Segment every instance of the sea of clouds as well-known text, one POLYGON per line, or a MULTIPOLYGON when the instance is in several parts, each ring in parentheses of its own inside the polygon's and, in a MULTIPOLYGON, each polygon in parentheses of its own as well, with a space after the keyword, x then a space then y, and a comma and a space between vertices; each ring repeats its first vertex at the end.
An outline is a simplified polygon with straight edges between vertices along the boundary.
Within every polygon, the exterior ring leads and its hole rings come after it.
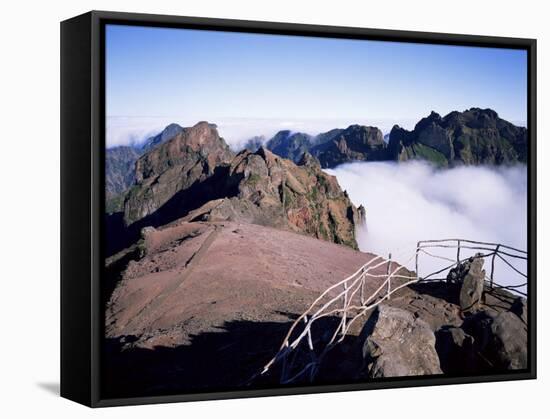
MULTIPOLYGON (((360 162, 345 164, 326 172, 336 176, 343 189, 347 190, 352 201, 357 206, 361 204, 366 208, 366 225, 358 229, 358 243, 362 251, 372 252, 387 257, 390 252, 393 258, 410 268, 414 268, 414 259, 408 259, 414 253, 416 242, 421 240, 457 238, 500 243, 527 250, 527 171, 524 165, 497 168, 480 166, 460 167, 448 169, 437 169, 426 163, 412 161, 403 163, 377 162, 368 163, 360 162)), ((497 261, 495 276, 504 285, 518 284, 524 281, 502 262, 497 261)), ((447 262, 421 255, 419 274, 423 276, 445 266, 447 262)), ((434 253, 447 257, 456 258, 456 250, 439 249, 434 253)), ((525 261, 514 260, 513 265, 525 273, 525 261)), ((462 254, 467 256, 474 251, 466 251, 462 254)))

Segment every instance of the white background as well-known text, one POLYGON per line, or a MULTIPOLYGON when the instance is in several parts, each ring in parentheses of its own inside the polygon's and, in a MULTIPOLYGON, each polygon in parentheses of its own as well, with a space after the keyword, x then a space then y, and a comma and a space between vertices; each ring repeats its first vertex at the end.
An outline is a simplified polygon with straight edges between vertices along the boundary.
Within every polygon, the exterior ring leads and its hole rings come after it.
POLYGON ((450 2, 417 0, 335 1, 330 2, 289 0, 169 1, 156 0, 112 1, 33 2, 19 0, 2 2, 0 84, 1 120, 0 170, 2 186, 0 245, 1 265, 0 272, 0 413, 4 418, 44 416, 49 417, 200 417, 247 418, 336 417, 342 415, 360 417, 441 417, 450 418, 479 417, 540 417, 548 405, 549 381, 548 325, 549 307, 544 300, 548 295, 547 280, 550 274, 546 241, 549 226, 543 214, 550 212, 546 183, 550 170, 543 158, 549 155, 548 139, 548 90, 550 27, 544 1, 495 1, 463 0, 450 2), (124 11, 381 28, 538 38, 538 214, 538 326, 539 380, 533 381, 344 393, 102 409, 94 411, 58 397, 59 375, 59 33, 59 22, 92 9, 124 11))

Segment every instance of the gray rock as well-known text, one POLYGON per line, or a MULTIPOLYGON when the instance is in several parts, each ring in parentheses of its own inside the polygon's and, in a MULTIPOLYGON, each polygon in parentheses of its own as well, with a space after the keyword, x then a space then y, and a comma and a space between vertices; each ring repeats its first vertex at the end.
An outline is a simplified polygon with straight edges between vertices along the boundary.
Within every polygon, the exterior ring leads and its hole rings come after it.
POLYGON ((485 275, 485 271, 483 269, 484 260, 479 257, 475 257, 464 263, 468 263, 467 270, 463 278, 459 298, 461 310, 464 312, 473 312, 477 311, 483 295, 485 275))
POLYGON ((476 350, 488 364, 493 371, 502 371, 522 369, 527 368, 527 328, 525 323, 515 314, 510 311, 498 313, 486 311, 481 311, 467 318, 462 327, 466 332, 474 337, 476 350))
POLYGON ((435 347, 435 336, 429 325, 406 310, 396 308, 385 305, 379 305, 366 323, 361 335, 366 337, 363 346, 363 358, 366 370, 365 374, 371 377, 393 377, 441 374, 440 362, 435 347))

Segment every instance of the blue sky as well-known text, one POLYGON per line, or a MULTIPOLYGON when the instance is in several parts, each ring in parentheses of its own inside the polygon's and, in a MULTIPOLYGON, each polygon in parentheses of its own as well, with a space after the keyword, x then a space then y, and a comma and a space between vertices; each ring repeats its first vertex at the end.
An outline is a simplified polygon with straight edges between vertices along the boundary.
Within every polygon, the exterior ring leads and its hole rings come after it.
POLYGON ((203 119, 222 124, 231 136, 247 136, 249 132, 226 127, 244 125, 250 120, 254 130, 267 131, 271 120, 275 127, 294 125, 322 130, 332 123, 370 123, 374 125, 400 123, 407 127, 433 110, 443 115, 454 110, 462 110, 472 107, 488 107, 497 111, 501 117, 519 124, 525 124, 527 109, 527 57, 524 51, 512 50, 302 37, 232 33, 224 32, 108 25, 106 30, 107 134, 108 144, 123 143, 125 136, 135 138, 149 130, 153 131, 166 122, 178 122, 186 126, 203 119))

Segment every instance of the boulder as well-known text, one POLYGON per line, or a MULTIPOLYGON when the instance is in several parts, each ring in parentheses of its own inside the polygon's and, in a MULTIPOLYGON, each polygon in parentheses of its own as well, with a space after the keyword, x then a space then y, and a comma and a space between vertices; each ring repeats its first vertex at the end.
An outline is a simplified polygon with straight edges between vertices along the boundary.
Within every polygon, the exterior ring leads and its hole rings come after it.
POLYGON ((474 338, 476 350, 487 363, 492 371, 502 371, 523 369, 527 368, 528 353, 527 330, 526 324, 517 315, 510 311, 506 311, 498 313, 490 311, 481 311, 467 318, 462 327, 466 333, 470 334, 474 338))
POLYGON ((440 362, 435 347, 435 335, 427 323, 405 310, 385 305, 379 305, 373 313, 365 325, 361 335, 365 337, 362 349, 364 364, 364 373, 370 377, 396 377, 441 374, 440 362))
POLYGON ((460 284, 460 290, 459 299, 460 307, 463 312, 475 312, 478 308, 483 296, 485 276, 485 272, 483 269, 484 260, 478 253, 477 255, 451 269, 447 277, 447 281, 451 283, 460 284))

